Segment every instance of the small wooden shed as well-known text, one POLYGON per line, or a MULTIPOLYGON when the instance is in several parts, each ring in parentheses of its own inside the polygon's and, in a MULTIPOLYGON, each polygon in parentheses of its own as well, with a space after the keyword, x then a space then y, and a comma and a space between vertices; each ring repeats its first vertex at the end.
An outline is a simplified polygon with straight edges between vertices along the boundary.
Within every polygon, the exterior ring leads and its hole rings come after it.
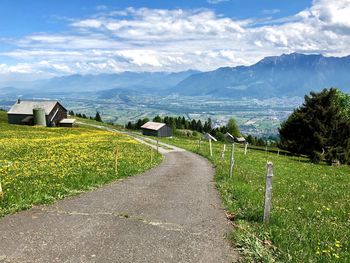
POLYGON ((149 136, 162 137, 171 137, 173 134, 172 130, 169 126, 164 123, 154 122, 149 121, 142 126, 141 127, 143 135, 149 136))

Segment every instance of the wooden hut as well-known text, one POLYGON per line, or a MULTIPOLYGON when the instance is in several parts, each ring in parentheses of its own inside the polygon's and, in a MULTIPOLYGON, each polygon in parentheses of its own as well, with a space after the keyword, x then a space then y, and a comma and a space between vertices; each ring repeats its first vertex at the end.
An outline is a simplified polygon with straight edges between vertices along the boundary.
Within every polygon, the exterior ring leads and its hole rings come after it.
POLYGON ((171 137, 173 134, 172 130, 169 126, 164 123, 152 122, 150 121, 141 126, 141 127, 143 135, 149 136, 162 137, 171 137))

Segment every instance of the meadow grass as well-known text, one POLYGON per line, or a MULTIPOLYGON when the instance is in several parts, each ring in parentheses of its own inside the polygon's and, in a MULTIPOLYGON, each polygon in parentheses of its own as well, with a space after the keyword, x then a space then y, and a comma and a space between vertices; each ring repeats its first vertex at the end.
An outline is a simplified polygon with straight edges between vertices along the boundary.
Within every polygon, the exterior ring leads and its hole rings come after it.
POLYGON ((245 157, 243 148, 236 145, 235 154, 235 164, 232 178, 229 178, 229 171, 230 147, 228 147, 223 161, 221 157, 223 143, 213 143, 213 158, 209 158, 209 147, 208 142, 202 142, 201 150, 198 150, 198 141, 184 138, 170 138, 162 141, 196 152, 210 159, 216 167, 215 181, 226 208, 233 215, 235 227, 231 236, 235 245, 242 247, 246 262, 256 261, 261 262, 350 262, 350 166, 328 166, 324 164, 310 164, 307 159, 284 156, 250 149, 245 157), (274 165, 273 192, 273 206, 269 226, 262 223, 264 199, 266 167, 267 160, 272 161, 274 165))
POLYGON ((123 134, 107 132, 87 127, 75 128, 50 128, 8 125, 6 113, 0 111, 0 178, 4 194, 4 198, 0 202, 0 217, 38 204, 49 203, 55 200, 100 186, 120 178, 137 174, 149 169, 159 164, 163 157, 159 154, 153 153, 153 160, 151 164, 151 149, 123 134), (118 151, 118 169, 116 174, 115 169, 116 148, 118 151))

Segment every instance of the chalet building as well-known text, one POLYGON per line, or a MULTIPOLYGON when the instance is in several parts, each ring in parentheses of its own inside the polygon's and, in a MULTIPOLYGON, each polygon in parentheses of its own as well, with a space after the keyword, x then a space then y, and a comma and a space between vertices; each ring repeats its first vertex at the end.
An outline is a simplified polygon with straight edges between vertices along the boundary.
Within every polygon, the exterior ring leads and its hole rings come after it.
POLYGON ((34 125, 50 127, 60 126, 67 127, 72 127, 75 121, 74 119, 67 119, 67 111, 58 101, 52 100, 22 100, 18 99, 17 101, 11 108, 7 113, 8 115, 8 121, 10 124, 25 125, 34 125))
POLYGON ((164 123, 153 122, 149 121, 151 122, 148 122, 142 126, 141 127, 143 134, 144 135, 148 136, 163 137, 171 137, 173 133, 171 128, 164 123))

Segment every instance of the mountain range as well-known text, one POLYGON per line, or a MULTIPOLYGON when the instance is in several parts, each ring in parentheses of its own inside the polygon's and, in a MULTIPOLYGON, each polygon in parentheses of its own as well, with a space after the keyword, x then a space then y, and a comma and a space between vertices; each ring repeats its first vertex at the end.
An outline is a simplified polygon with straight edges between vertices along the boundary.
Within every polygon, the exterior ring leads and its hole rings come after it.
POLYGON ((110 98, 114 96, 133 94, 160 94, 164 95, 175 94, 187 96, 203 96, 239 98, 244 97, 263 98, 289 96, 303 96, 313 90, 317 91, 327 87, 337 87, 350 94, 350 56, 342 57, 326 57, 322 55, 308 55, 295 53, 278 56, 267 57, 255 64, 250 66, 224 67, 208 72, 202 72, 191 70, 176 73, 158 72, 126 72, 115 74, 81 75, 78 74, 28 82, 0 83, 0 95, 20 95, 34 93, 69 93, 92 92, 103 98, 110 98))
POLYGON ((266 57, 257 63, 251 66, 225 67, 212 71, 195 74, 178 83, 171 91, 182 95, 194 96, 201 95, 210 95, 218 97, 253 97, 264 98, 274 96, 302 96, 313 90, 319 90, 329 87, 337 87, 346 92, 350 92, 350 56, 338 58, 339 57, 325 57, 321 55, 308 55, 293 53, 293 54, 270 57, 266 57))

